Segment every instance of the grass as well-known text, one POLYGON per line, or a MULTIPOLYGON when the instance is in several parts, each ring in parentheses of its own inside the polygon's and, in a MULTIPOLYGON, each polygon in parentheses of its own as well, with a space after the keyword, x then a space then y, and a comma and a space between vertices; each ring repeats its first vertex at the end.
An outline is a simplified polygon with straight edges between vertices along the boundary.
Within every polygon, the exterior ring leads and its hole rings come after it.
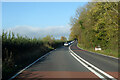
POLYGON ((14 74, 18 72, 22 69, 30 64, 37 59, 51 50, 51 49, 44 47, 43 48, 41 47, 43 49, 37 48, 33 48, 29 50, 22 52, 24 51, 19 51, 18 53, 20 54, 16 55, 14 59, 16 60, 12 62, 14 62, 14 65, 17 65, 17 67, 13 67, 11 66, 10 68, 9 64, 7 65, 3 63, 3 80, 6 80, 13 76, 14 74))
MULTIPOLYGON (((3 67, 2 74, 3 72, 2 77, 3 75, 2 80, 7 80, 22 69, 27 66, 40 57, 44 55, 50 51, 60 46, 62 46, 62 43, 54 43, 57 45, 53 47, 47 44, 41 45, 34 47, 28 48, 30 49, 25 49, 21 50, 17 49, 16 52, 12 53, 14 54, 11 60, 11 57, 9 63, 7 59, 7 61, 3 61, 3 67), (16 67, 14 66, 17 65, 16 67)), ((8 57, 4 56, 7 57, 5 59, 8 57)))
POLYGON ((102 54, 109 56, 112 56, 118 58, 120 57, 120 54, 118 54, 118 51, 114 51, 109 49, 99 51, 95 51, 94 48, 87 48, 82 45, 78 43, 77 46, 82 49, 86 50, 97 53, 102 54))

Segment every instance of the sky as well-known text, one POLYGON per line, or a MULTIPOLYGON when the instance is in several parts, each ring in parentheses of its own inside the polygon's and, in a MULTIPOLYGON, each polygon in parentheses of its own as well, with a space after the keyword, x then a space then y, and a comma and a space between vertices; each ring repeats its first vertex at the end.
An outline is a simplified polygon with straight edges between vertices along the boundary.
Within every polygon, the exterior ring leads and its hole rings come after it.
POLYGON ((69 24, 70 24, 70 20, 71 16, 74 16, 77 8, 81 7, 87 4, 87 2, 3 2, 2 5, 2 29, 4 29, 6 31, 11 31, 15 33, 15 34, 19 33, 21 35, 25 36, 25 35, 29 37, 41 37, 41 38, 46 36, 47 35, 53 35, 53 37, 57 38, 61 38, 59 37, 64 36, 68 38, 70 33, 70 28, 71 28, 69 24))

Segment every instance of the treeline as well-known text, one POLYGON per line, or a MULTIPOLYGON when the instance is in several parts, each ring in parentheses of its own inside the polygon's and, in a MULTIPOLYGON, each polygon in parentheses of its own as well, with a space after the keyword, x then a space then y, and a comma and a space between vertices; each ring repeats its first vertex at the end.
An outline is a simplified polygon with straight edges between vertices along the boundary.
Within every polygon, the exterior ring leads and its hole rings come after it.
POLYGON ((118 2, 91 2, 93 3, 89 3, 85 6, 81 8, 81 7, 76 10, 76 15, 73 17, 71 17, 71 24, 72 26, 70 35, 70 39, 74 39, 76 38, 78 39, 78 43, 83 47, 87 49, 91 48, 94 49, 96 45, 97 46, 101 46, 102 50, 108 50, 109 53, 114 56, 114 53, 112 53, 113 50, 116 54, 117 56, 118 52, 118 14, 119 16, 118 9, 118 2))
POLYGON ((29 64, 36 60, 38 58, 42 56, 51 50, 52 50, 63 45, 63 41, 64 42, 66 41, 62 39, 63 40, 56 40, 56 39, 52 37, 54 36, 49 36, 49 35, 41 39, 42 38, 28 38, 26 35, 25 37, 21 36, 18 34, 16 35, 12 32, 7 32, 3 31, 2 34, 2 79, 5 80, 6 80, 12 76, 17 72, 28 65, 29 64))

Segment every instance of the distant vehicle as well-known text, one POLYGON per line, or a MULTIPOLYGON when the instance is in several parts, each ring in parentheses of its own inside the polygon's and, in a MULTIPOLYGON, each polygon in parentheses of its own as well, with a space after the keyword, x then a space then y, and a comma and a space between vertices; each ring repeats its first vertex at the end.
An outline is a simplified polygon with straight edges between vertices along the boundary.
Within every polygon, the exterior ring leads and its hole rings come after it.
POLYGON ((64 46, 69 46, 69 44, 68 43, 64 43, 64 46))
POLYGON ((70 43, 69 41, 68 45, 72 44, 70 43))
POLYGON ((68 46, 72 44, 74 41, 68 41, 64 43, 64 46, 68 46))
POLYGON ((72 44, 74 41, 71 41, 72 44))

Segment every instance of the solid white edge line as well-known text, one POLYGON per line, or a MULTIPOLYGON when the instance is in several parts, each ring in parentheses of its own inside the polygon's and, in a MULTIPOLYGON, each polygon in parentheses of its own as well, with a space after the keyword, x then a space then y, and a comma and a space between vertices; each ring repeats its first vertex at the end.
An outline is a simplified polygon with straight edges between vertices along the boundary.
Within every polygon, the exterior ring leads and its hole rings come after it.
POLYGON ((70 49, 71 45, 70 44, 69 49, 70 51, 79 58, 89 65, 103 74, 109 78, 113 80, 118 80, 116 79, 110 75, 99 69, 85 60, 79 56, 70 49))
POLYGON ((89 65, 103 74, 110 78, 114 78, 113 77, 99 69, 88 62, 83 59, 77 55, 78 54, 72 53, 75 55, 80 59, 82 60, 89 65))
POLYGON ((71 55, 79 62, 88 69, 100 78, 104 80, 108 80, 106 79, 101 75, 91 68, 87 66, 87 65, 77 58, 74 54, 70 52, 71 55))
MULTIPOLYGON (((100 55, 107 57, 109 57, 115 59, 120 59, 112 56, 110 56, 98 53, 93 52, 91 51, 87 51, 89 52, 100 55)), ((80 49, 85 50, 83 48, 79 48, 77 43, 77 47, 80 49)))
POLYGON ((49 53, 53 51, 51 51, 41 57, 37 59, 37 60, 30 64, 26 67, 21 70, 9 79, 7 80, 12 80, 13 79, 21 73, 34 64, 41 59, 49 54, 51 54, 49 53))

